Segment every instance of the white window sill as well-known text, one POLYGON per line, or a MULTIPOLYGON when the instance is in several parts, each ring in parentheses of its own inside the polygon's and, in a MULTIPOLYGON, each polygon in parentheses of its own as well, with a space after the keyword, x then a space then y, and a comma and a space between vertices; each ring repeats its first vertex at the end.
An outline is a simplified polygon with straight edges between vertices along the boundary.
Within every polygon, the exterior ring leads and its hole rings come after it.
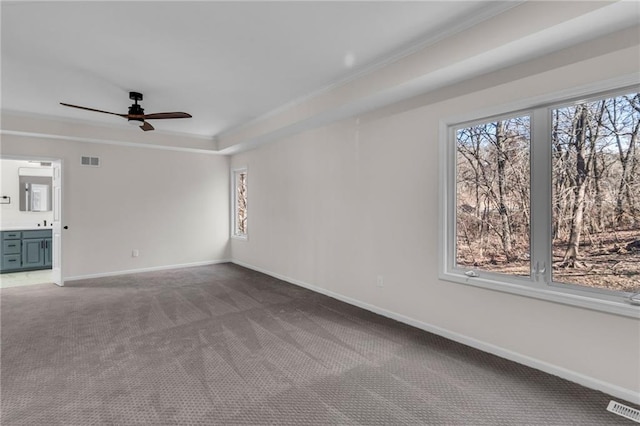
POLYGON ((237 235, 233 234, 232 236, 231 234, 231 238, 235 240, 246 241, 248 241, 248 236, 246 235, 237 235))
POLYGON ((544 283, 534 283, 528 284, 509 283, 481 276, 477 277, 467 277, 463 273, 449 272, 441 272, 439 278, 446 281, 478 287, 552 302, 633 318, 640 319, 640 306, 632 305, 627 296, 604 295, 586 290, 576 290, 563 286, 551 286, 544 283), (534 288, 534 284, 540 286, 534 288))

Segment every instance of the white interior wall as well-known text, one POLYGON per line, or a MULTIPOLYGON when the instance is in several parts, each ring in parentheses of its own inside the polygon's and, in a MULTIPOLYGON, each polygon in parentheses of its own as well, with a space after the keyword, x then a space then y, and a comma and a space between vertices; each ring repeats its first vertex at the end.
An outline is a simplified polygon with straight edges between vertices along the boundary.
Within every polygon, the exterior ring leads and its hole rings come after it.
MULTIPOLYGON (((19 206, 19 177, 18 172, 19 168, 41 168, 39 164, 34 164, 24 160, 16 160, 2 159, 0 162, 0 173, 1 177, 0 186, 0 195, 10 197, 10 204, 0 204, 0 231, 8 228, 13 229, 20 227, 27 229, 35 227, 39 224, 44 226, 44 220, 51 224, 53 217, 53 211, 44 212, 24 211, 20 211, 19 206)), ((52 169, 48 168, 49 172, 52 173, 52 169)))
POLYGON ((439 180, 438 147, 440 119, 487 110, 502 105, 638 72, 638 45, 628 49, 611 46, 607 53, 582 60, 585 45, 573 63, 555 55, 526 64, 539 72, 521 78, 522 65, 500 73, 504 80, 486 88, 486 78, 441 90, 356 118, 301 133, 260 148, 232 156, 231 167, 248 167, 248 241, 232 240, 232 257, 236 262, 318 290, 462 340, 639 403, 640 397, 640 320, 438 280, 438 198, 439 180), (384 276, 384 288, 376 286, 377 275, 384 276), (549 66, 551 60, 559 60, 564 65, 549 66))
POLYGON ((63 224, 70 228, 63 231, 63 276, 67 279, 170 266, 178 266, 228 260, 229 213, 228 192, 229 185, 228 158, 216 155, 40 138, 29 136, 2 135, 2 156, 34 156, 40 158, 59 158, 63 160, 63 224), (101 167, 80 166, 80 159, 82 155, 100 157, 101 167), (132 257, 132 249, 140 250, 140 257, 132 257))

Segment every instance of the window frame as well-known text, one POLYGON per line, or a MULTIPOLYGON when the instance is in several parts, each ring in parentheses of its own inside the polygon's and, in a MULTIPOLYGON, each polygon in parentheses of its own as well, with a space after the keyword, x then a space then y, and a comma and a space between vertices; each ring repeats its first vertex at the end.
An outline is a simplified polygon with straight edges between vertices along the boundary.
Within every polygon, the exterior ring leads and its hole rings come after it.
MULTIPOLYGON (((248 241, 248 232, 242 233, 238 233, 237 218, 238 211, 237 206, 238 199, 237 196, 237 190, 238 178, 243 172, 246 176, 245 178, 246 192, 245 190, 246 198, 246 209, 248 213, 248 198, 248 186, 248 169, 245 165, 244 167, 233 168, 231 171, 231 187, 230 191, 231 195, 231 238, 244 241, 248 241)), ((248 214, 247 215, 247 231, 248 229, 248 214)))
POLYGON ((551 281, 552 250, 551 249, 551 232, 538 232, 545 229, 551 231, 552 217, 551 200, 552 192, 551 163, 552 147, 550 143, 540 143, 551 134, 552 109, 640 90, 637 76, 627 76, 596 84, 592 84, 546 95, 523 100, 441 120, 439 132, 440 163, 439 188, 439 278, 445 281, 493 290, 635 318, 640 318, 640 307, 632 304, 629 293, 551 281), (457 158, 456 133, 458 129, 503 118, 511 118, 523 115, 530 115, 531 122, 530 133, 530 199, 536 198, 536 203, 531 202, 530 245, 531 272, 529 277, 510 275, 456 266, 456 174, 457 158), (536 262, 540 267, 538 273, 536 262))

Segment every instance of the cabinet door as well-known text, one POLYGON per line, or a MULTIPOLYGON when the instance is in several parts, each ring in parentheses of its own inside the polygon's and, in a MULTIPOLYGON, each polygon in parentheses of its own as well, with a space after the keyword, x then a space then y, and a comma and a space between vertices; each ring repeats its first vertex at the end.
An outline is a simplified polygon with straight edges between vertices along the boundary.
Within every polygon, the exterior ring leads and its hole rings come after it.
POLYGON ((45 238, 44 241, 44 267, 48 267, 52 266, 52 238, 45 238))
POLYGON ((42 266, 44 265, 44 239, 40 238, 36 239, 22 239, 22 268, 28 268, 42 266))

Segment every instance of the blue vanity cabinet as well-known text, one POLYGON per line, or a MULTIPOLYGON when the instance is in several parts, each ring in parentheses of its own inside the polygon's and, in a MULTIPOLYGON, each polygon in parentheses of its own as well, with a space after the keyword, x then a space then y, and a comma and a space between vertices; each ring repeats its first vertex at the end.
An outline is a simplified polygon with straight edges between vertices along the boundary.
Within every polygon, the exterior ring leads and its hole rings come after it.
POLYGON ((41 230, 2 231, 2 260, 0 272, 16 272, 43 269, 50 269, 52 265, 52 233, 50 229, 45 229, 41 230))

